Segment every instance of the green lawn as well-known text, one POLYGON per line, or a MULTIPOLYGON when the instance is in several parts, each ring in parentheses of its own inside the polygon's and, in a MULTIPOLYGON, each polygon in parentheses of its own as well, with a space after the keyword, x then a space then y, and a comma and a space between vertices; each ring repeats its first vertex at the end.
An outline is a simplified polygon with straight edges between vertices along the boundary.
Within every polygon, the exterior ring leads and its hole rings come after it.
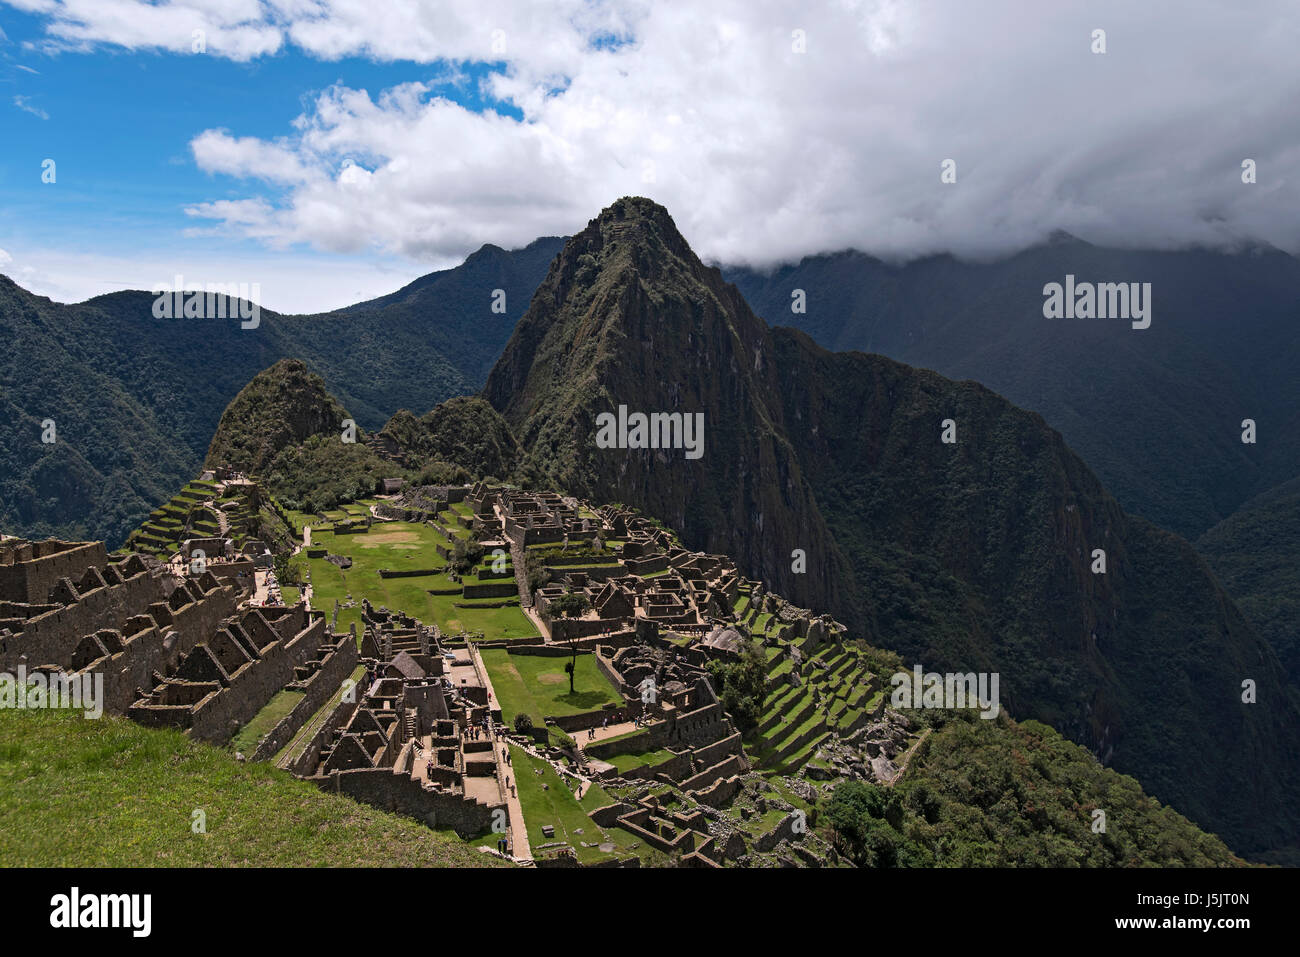
POLYGON ((594 784, 580 803, 548 761, 534 758, 520 748, 512 746, 512 764, 529 842, 535 858, 555 852, 541 849, 542 845, 558 841, 567 841, 573 846, 581 862, 590 863, 606 859, 612 855, 623 856, 633 853, 629 848, 637 839, 629 833, 618 828, 600 829, 586 812, 614 801, 594 784), (606 842, 615 845, 615 852, 603 852, 597 847, 583 847, 584 843, 599 845, 606 842), (545 837, 542 832, 543 825, 554 825, 554 837, 545 837))
POLYGON ((570 658, 511 655, 504 649, 482 649, 483 661, 487 668, 506 722, 511 723, 519 712, 527 713, 537 725, 544 716, 561 716, 594 710, 607 703, 622 703, 622 698, 596 666, 594 655, 578 655, 574 684, 575 692, 570 695, 568 677, 564 669, 570 658))
POLYGON ((224 750, 197 743, 176 731, 147 729, 119 716, 86 721, 78 711, 0 709, 0 867, 272 866, 471 867, 498 863, 448 834, 316 788, 266 764, 240 763, 224 750), (196 809, 206 814, 205 834, 191 830, 196 809))
POLYGON ((673 757, 672 753, 665 749, 656 749, 656 750, 610 756, 603 759, 608 763, 612 764, 621 772, 626 772, 640 767, 657 765, 673 757))
POLYGON ((437 623, 445 634, 454 634, 463 630, 483 633, 485 640, 524 637, 538 634, 536 628, 517 605, 491 609, 492 600, 464 602, 471 607, 457 609, 456 604, 464 601, 460 595, 430 595, 427 591, 456 587, 444 574, 406 578, 380 578, 379 569, 442 569, 446 564, 435 548, 450 544, 436 529, 413 522, 376 523, 367 534, 339 535, 327 530, 313 530, 313 546, 326 548, 329 553, 350 557, 354 565, 345 572, 323 558, 311 560, 301 553, 298 560, 309 568, 314 589, 313 607, 330 613, 335 599, 343 600, 350 592, 358 607, 341 609, 338 628, 345 631, 353 622, 362 633, 360 599, 366 598, 377 607, 381 605, 410 614, 427 623, 437 623))

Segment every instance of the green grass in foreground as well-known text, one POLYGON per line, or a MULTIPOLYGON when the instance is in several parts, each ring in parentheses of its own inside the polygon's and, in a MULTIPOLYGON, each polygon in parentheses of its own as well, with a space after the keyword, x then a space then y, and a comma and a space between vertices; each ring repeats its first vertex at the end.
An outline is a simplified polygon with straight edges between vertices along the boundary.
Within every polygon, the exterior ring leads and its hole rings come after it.
POLYGON ((621 702, 621 697, 603 674, 596 667, 594 655, 578 655, 574 686, 575 692, 570 694, 568 677, 564 670, 569 657, 547 657, 524 655, 510 655, 504 648, 482 649, 482 657, 489 674, 506 722, 510 723, 519 712, 527 713, 537 725, 545 716, 561 716, 589 711, 611 702, 621 702))
POLYGON ((79 712, 3 710, 0 720, 0 866, 490 866, 498 862, 461 843, 455 836, 323 791, 263 764, 241 764, 223 750, 192 741, 175 731, 146 729, 118 716, 86 721, 79 712), (191 832, 194 810, 206 813, 206 833, 191 832))

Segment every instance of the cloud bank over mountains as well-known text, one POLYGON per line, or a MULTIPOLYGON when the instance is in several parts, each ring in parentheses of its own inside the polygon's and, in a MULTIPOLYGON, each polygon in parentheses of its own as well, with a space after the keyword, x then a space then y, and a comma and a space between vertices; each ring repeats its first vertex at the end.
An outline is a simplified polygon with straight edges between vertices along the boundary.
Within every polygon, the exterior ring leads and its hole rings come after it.
POLYGON ((461 256, 485 242, 509 246, 576 231, 618 195, 644 194, 667 206, 692 245, 711 260, 762 266, 848 246, 896 260, 944 251, 977 258, 1007 254, 1063 229, 1097 243, 1155 248, 1266 243, 1300 254, 1299 180, 1300 6, 1281 0, 1241 7, 1216 0, 1079 0, 1026 7, 1022 0, 825 3, 728 0, 685 8, 650 2, 375 3, 350 0, 186 0, 169 3, 9 0, 44 19, 44 46, 65 56, 102 48, 189 53, 198 29, 208 55, 242 61, 296 54, 332 61, 350 57, 428 65, 428 79, 370 91, 339 84, 307 93, 302 114, 278 136, 256 136, 237 128, 206 127, 189 141, 194 162, 215 176, 213 192, 186 205, 196 229, 221 228, 279 248, 303 245, 334 253, 384 252, 431 263, 461 256), (495 106, 483 110, 440 94, 449 80, 495 106), (1257 183, 1242 183, 1242 162, 1255 161, 1257 183), (956 183, 940 182, 944 160, 955 161, 956 183), (1105 30, 1105 53, 1096 53, 1096 30, 1105 30))

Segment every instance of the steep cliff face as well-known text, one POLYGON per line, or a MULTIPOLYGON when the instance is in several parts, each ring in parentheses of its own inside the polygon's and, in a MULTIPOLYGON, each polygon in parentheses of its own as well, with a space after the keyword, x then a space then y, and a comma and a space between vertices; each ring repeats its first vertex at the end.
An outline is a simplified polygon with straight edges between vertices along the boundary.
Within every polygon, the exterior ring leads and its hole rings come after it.
POLYGON ((1001 702, 1015 714, 1048 722, 1120 770, 1137 775, 1146 789, 1249 851, 1294 841, 1297 824, 1294 793, 1300 712, 1279 660, 1243 618, 1188 542, 1124 512, 1086 466, 1036 414, 1025 412, 975 382, 959 383, 873 355, 828 352, 794 329, 772 331, 785 423, 833 535, 852 563, 873 639, 934 671, 999 671, 1001 702), (1241 681, 1254 680, 1260 704, 1243 704, 1241 681), (955 443, 943 443, 944 421, 951 419, 955 443))
POLYGON ((769 331, 732 288, 694 255, 664 209, 645 199, 622 199, 565 244, 490 376, 483 394, 513 427, 525 452, 524 470, 575 493, 636 506, 677 528, 691 547, 730 553, 751 576, 760 577, 797 602, 818 607, 845 608, 852 574, 835 548, 785 432, 780 404, 775 402, 769 331), (622 405, 628 414, 703 415, 702 446, 697 457, 687 448, 603 448, 596 443, 603 413, 617 416, 622 405), (807 555, 807 571, 796 573, 792 553, 799 548, 807 555))
POLYGON ((209 448, 205 463, 208 468, 225 464, 250 473, 260 473, 281 450, 301 443, 310 437, 325 434, 340 435, 347 412, 328 392, 322 379, 310 371, 300 359, 284 359, 258 374, 241 390, 224 411, 209 448))

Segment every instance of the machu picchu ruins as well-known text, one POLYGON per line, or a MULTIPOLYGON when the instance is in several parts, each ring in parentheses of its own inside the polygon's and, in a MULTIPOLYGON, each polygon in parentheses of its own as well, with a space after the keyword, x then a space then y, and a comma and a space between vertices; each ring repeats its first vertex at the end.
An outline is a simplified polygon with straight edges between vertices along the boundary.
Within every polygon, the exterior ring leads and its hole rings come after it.
POLYGON ((223 467, 194 480, 113 556, 99 543, 5 539, 0 545, 0 669, 76 679, 102 674, 104 710, 151 728, 171 727, 247 761, 265 762, 328 791, 471 838, 500 835, 484 853, 535 866, 640 866, 645 855, 690 866, 834 863, 835 849, 810 834, 798 795, 815 804, 819 782, 837 776, 891 783, 896 759, 909 745, 906 720, 886 713, 880 685, 834 620, 793 606, 740 574, 728 556, 687 550, 664 526, 623 507, 589 503, 553 492, 489 484, 396 487, 327 514, 295 514, 281 507, 255 480, 223 467), (735 663, 751 642, 762 651, 767 693, 748 740, 724 706, 713 664, 735 663), (588 824, 560 832, 532 795, 562 789, 588 824), (388 607, 366 581, 425 597, 426 607, 388 607), (547 693, 580 675, 581 692, 548 708, 547 693), (295 540, 287 562, 272 555, 287 533, 295 540))

